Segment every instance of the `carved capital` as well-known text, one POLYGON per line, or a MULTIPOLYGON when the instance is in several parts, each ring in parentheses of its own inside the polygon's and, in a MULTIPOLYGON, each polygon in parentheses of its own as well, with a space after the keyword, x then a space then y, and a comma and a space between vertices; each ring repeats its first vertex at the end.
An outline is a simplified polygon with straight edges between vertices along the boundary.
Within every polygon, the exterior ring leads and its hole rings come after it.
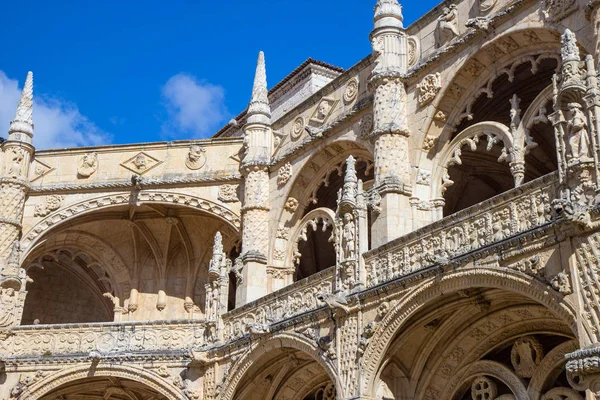
POLYGON ((567 378, 571 386, 575 389, 580 391, 589 390, 597 396, 600 396, 600 347, 591 347, 593 348, 582 349, 566 355, 567 361, 566 366, 567 378))

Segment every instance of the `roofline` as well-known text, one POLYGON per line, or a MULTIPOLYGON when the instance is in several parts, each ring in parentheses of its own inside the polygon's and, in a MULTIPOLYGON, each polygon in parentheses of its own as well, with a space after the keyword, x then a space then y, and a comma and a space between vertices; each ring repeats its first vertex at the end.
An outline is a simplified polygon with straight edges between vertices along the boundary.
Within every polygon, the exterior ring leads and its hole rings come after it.
MULTIPOLYGON (((268 95, 271 95, 301 72, 305 68, 310 65, 314 65, 322 67, 330 70, 334 72, 341 73, 345 72, 345 68, 338 67, 310 57, 297 67, 291 72, 268 91, 268 95)), ((216 132, 211 138, 218 138, 222 134, 229 128, 230 124, 228 123, 216 132)), ((247 113, 248 109, 247 106, 242 112, 232 119, 233 120, 239 121, 243 119, 247 113)))

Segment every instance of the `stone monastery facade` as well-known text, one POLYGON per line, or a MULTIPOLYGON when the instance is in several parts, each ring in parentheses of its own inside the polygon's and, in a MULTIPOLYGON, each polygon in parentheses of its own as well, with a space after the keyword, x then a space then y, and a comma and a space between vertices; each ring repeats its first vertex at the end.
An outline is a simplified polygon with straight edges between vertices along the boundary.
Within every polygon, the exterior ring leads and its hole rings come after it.
POLYGON ((32 145, 33 78, 30 72, 0 156, 0 399, 103 400, 246 400, 418 399, 429 400, 593 400, 600 396, 600 0, 455 0, 440 5, 405 29, 397 0, 378 0, 374 11, 373 52, 347 71, 310 59, 268 91, 264 54, 260 54, 249 108, 208 140, 36 151, 32 145))

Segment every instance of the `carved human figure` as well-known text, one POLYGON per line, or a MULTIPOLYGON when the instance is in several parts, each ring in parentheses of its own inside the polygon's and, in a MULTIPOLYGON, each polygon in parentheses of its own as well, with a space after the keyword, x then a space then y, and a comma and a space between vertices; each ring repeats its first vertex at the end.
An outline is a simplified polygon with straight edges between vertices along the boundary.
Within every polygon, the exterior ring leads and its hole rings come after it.
POLYGON ((24 158, 24 154, 23 150, 19 149, 11 149, 12 156, 11 157, 11 162, 8 173, 12 177, 17 177, 21 175, 22 163, 24 158))
POLYGON ((147 167, 147 162, 146 158, 144 154, 138 154, 135 158, 133 162, 133 163, 137 169, 137 170, 142 171, 146 169, 147 167))
POLYGON ((12 288, 2 288, 0 291, 0 327, 7 327, 12 325, 15 319, 16 297, 17 292, 12 288))
POLYGON ((439 47, 451 40, 455 37, 459 35, 458 24, 458 12, 455 4, 443 8, 442 13, 438 19, 438 35, 439 47))
POLYGON ((9 255, 7 260, 7 264, 11 266, 14 265, 18 265, 20 261, 21 249, 20 242, 16 239, 11 246, 11 251, 9 255))
POLYGON ((325 120, 329 113, 331 108, 331 105, 326 101, 322 101, 319 105, 317 111, 317 118, 320 120, 325 120))
POLYGON ((344 253, 343 255, 345 260, 354 259, 355 255, 355 225, 353 216, 349 213, 345 213, 343 219, 344 219, 344 223, 342 239, 343 239, 343 244, 342 248, 344 253))
POLYGON ((567 155, 567 160, 576 159, 586 159, 590 158, 590 143, 587 119, 582 110, 582 106, 578 103, 568 103, 568 111, 569 115, 567 123, 568 132, 569 152, 567 155))

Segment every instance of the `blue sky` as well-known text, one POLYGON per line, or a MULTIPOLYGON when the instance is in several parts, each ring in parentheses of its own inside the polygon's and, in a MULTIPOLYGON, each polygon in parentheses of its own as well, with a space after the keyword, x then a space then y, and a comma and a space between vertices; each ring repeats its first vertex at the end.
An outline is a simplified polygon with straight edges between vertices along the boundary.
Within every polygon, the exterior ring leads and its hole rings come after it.
MULTIPOLYGON (((0 7, 0 124, 4 137, 18 101, 18 92, 29 69, 34 72, 35 96, 34 121, 36 125, 35 145, 39 148, 46 148, 116 143, 128 143, 208 137, 245 108, 249 100, 258 50, 265 51, 269 87, 274 85, 309 56, 345 68, 352 66, 371 51, 368 36, 372 26, 372 13, 375 0, 231 1, 134 1, 34 0, 30 1, 4 1, 0 7)), ((433 0, 404 1, 405 26, 409 24, 439 3, 433 0)))

